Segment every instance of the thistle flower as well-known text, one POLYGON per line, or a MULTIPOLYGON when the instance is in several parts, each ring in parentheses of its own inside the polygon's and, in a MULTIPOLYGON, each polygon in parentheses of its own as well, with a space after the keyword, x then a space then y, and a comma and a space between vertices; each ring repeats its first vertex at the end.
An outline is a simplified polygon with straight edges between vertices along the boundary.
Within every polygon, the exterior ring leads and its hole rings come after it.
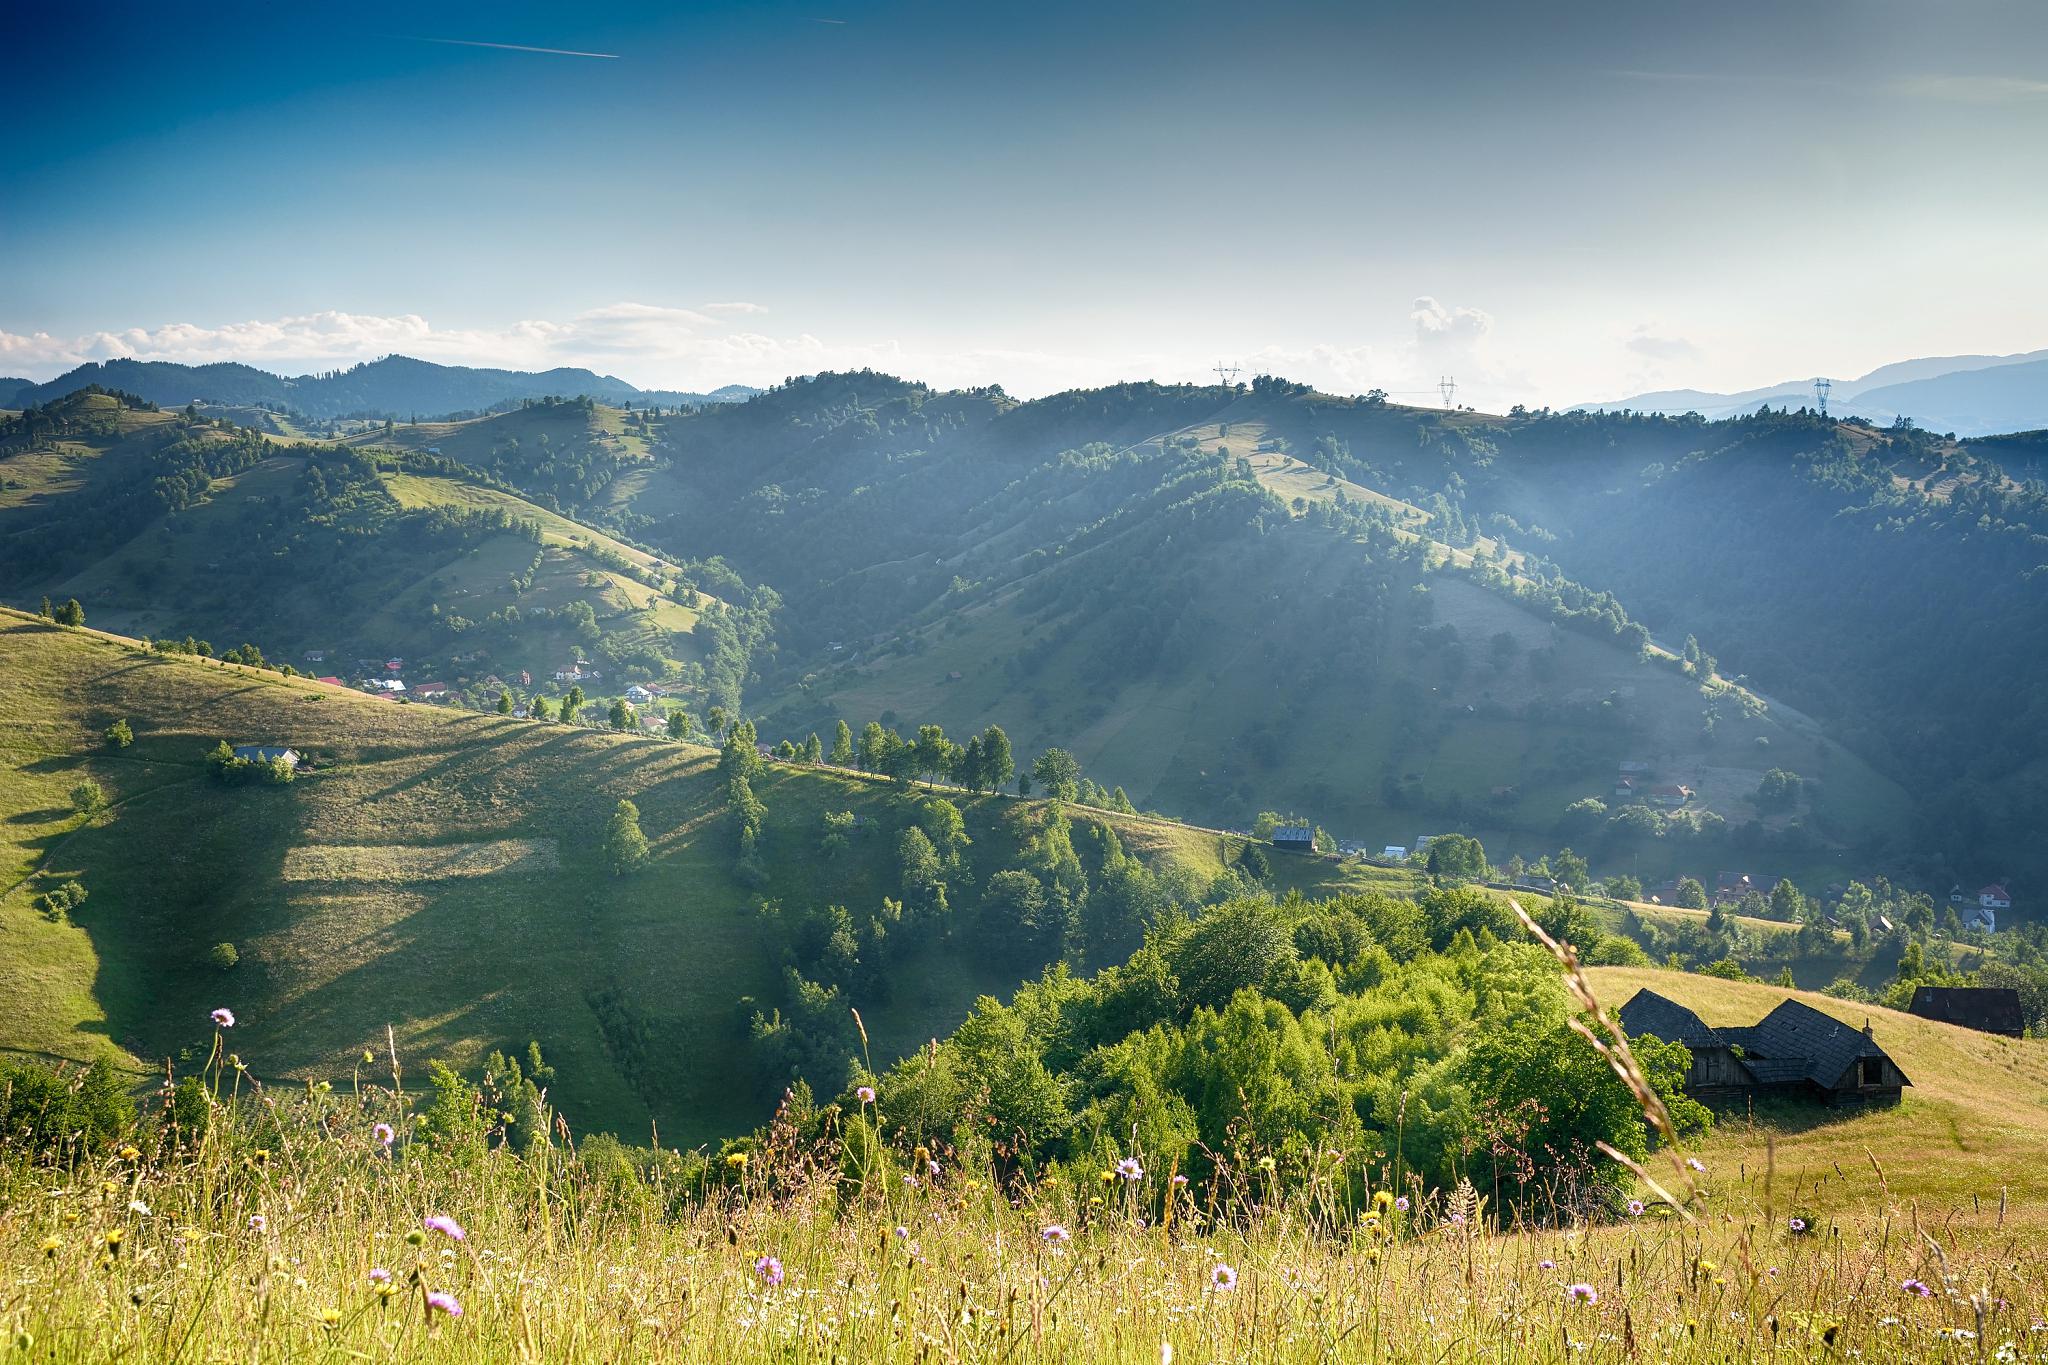
POLYGON ((387 1148, 391 1147, 395 1140, 395 1132, 391 1125, 380 1122, 373 1126, 373 1140, 387 1148))
POLYGON ((763 1255, 754 1262, 754 1270, 758 1280, 765 1286, 772 1288, 780 1285, 784 1279, 784 1269, 778 1258, 770 1255, 763 1255))
POLYGON ((1135 1157, 1127 1157, 1118 1161, 1115 1169, 1117 1174, 1127 1181, 1134 1182, 1143 1178, 1144 1172, 1141 1164, 1135 1157))
POLYGON ((1047 1225, 1041 1230, 1041 1238, 1044 1243, 1055 1246, 1067 1243, 1071 1238, 1071 1234, 1063 1225, 1055 1223, 1047 1225))
POLYGON ((463 1306, 452 1294, 442 1291, 427 1293, 426 1302, 429 1309, 444 1313, 451 1318, 460 1318, 463 1313, 463 1306))
POLYGON ((1599 1295, 1596 1288, 1589 1283, 1579 1282, 1566 1286, 1566 1294, 1574 1303, 1597 1304, 1599 1295))
POLYGON ((1228 1264, 1219 1262, 1210 1271, 1210 1287, 1217 1292, 1229 1292, 1234 1290, 1238 1283, 1238 1272, 1228 1264))
POLYGON ((454 1218, 444 1215, 432 1215, 424 1220, 424 1226, 427 1230, 441 1232, 456 1241, 466 1240, 466 1232, 454 1218))
POLYGON ((856 1097, 858 1102, 863 1105, 870 1105, 876 1102, 877 1094, 872 1086, 862 1085, 856 1089, 856 1097))
POLYGON ((233 1027, 236 1022, 235 1017, 230 1009, 224 1007, 211 1010, 211 1020, 218 1027, 224 1029, 233 1027))

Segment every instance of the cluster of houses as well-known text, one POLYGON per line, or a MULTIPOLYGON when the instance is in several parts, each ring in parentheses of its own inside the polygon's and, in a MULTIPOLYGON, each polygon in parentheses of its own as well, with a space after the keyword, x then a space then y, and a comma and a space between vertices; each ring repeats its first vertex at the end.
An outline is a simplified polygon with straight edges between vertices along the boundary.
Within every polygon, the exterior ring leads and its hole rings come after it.
POLYGON ((1817 1100, 1826 1104, 1895 1104, 1911 1081, 1878 1043, 1868 1021, 1860 1031, 1802 1002, 1785 999, 1753 1026, 1710 1028, 1695 1012, 1650 989, 1641 989, 1621 1008, 1617 1017, 1629 1036, 1650 1036, 1684 1045, 1692 1057, 1684 1085, 1687 1093, 1707 1099, 1733 1099, 1756 1094, 1817 1100))
POLYGON ((1681 784, 1655 781, 1650 764, 1637 760, 1625 760, 1619 763, 1611 794, 1615 802, 1627 804, 1641 802, 1657 808, 1674 809, 1683 807, 1693 798, 1694 790, 1681 784))
POLYGON ((2012 910, 2012 900, 2010 894, 2002 883, 1992 883, 1980 888, 1974 893, 1966 893, 1960 884, 1953 886, 1948 898, 1951 905, 1957 909, 1965 928, 1980 928, 1987 932, 1996 932, 1998 913, 2012 910))

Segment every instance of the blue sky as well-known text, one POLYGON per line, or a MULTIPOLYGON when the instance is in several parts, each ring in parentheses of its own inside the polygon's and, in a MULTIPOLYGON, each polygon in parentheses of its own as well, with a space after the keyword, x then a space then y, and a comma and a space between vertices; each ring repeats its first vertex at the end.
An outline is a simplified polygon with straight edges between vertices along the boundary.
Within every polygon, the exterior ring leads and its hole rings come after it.
POLYGON ((1905 356, 2048 346, 2048 5, 1977 0, 1809 0, 1796 4, 1117 5, 817 4, 794 5, 326 4, 20 9, 0 124, 14 131, 0 216, 0 372, 42 377, 111 354, 317 369, 395 351, 463 364, 587 364, 649 386, 701 387, 867 363, 944 383, 1001 382, 1020 394, 1132 377, 1194 378, 1220 358, 1346 390, 1419 388, 1450 371, 1480 406, 1575 401, 1676 384, 1731 388, 1815 372, 1847 376, 1905 356))

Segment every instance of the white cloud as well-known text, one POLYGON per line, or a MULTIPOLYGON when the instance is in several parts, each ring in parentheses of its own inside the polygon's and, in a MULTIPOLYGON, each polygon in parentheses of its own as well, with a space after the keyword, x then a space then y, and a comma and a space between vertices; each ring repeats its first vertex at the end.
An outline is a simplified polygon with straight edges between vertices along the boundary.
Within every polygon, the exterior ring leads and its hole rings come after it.
POLYGON ((1656 334, 1648 326, 1640 325, 1622 343, 1631 352, 1654 362, 1699 361, 1704 353, 1695 343, 1683 337, 1656 334))
POLYGON ((1429 295, 1414 299, 1410 316, 1418 349, 1426 355, 1449 357, 1478 354, 1494 326, 1493 316, 1482 310, 1462 306, 1451 309, 1429 295))
POLYGON ((732 301, 704 304, 703 310, 710 313, 719 314, 752 315, 765 314, 770 310, 761 304, 744 301, 732 301))
POLYGON ((1981 105, 2018 105, 2048 102, 2048 80, 1986 75, 1932 75, 1909 78, 1899 83, 1901 92, 1915 97, 1981 105))

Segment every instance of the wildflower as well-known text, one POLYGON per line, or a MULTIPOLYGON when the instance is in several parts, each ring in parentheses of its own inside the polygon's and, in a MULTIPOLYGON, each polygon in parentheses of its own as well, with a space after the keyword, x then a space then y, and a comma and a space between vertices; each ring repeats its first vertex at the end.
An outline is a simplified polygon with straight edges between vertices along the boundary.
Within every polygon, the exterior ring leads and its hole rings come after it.
POLYGON ((45 1257, 53 1260, 62 1246, 61 1239, 55 1236, 47 1236, 41 1244, 41 1249, 45 1257))
POLYGON ((736 1151, 726 1155, 725 1161, 728 1168, 737 1170, 745 1167, 748 1160, 747 1153, 736 1151))
POLYGON ((224 1007, 211 1010, 211 1020, 218 1027, 224 1029, 233 1027, 236 1022, 235 1017, 230 1009, 224 1007))
POLYGON ((323 1310, 321 1314, 321 1320, 324 1325, 331 1328, 340 1323, 341 1315, 337 1309, 330 1307, 323 1310))
POLYGON ((459 1318, 463 1313, 462 1305, 452 1294, 442 1291, 427 1293, 426 1300, 428 1308, 447 1314, 451 1318, 459 1318))
POLYGON ((375 1267, 368 1272, 367 1279, 374 1284, 387 1284, 393 1279, 389 1269, 381 1267, 375 1267))
POLYGON ((389 1124, 380 1122, 373 1127, 373 1140, 387 1148, 391 1147, 395 1140, 395 1131, 389 1124))
POLYGON ((250 1216, 247 1221, 248 1230, 259 1235, 267 1232, 267 1218, 259 1213, 250 1216))
POLYGON ((446 1215, 432 1215, 424 1220, 424 1227, 430 1231, 438 1231, 459 1242, 466 1239, 466 1232, 456 1220, 446 1215))
POLYGON ((1104 1170, 1099 1173, 1098 1179, 1100 1183, 1105 1186, 1113 1184, 1116 1178, 1116 1173, 1111 1170, 1104 1170))
POLYGON ((1627 1206, 1628 1213, 1633 1217, 1640 1217, 1645 1211, 1645 1206, 1643 1202, 1639 1200, 1630 1200, 1627 1206))
POLYGON ((1808 1223, 1804 1218, 1793 1216, 1788 1221, 1788 1229, 1795 1234, 1800 1234, 1808 1231, 1808 1223))
POLYGON ((1686 1163, 1687 1167, 1696 1173, 1706 1173, 1706 1166, 1696 1157, 1686 1157, 1686 1163))
POLYGON ((897 1225, 893 1231, 893 1235, 899 1240, 907 1240, 910 1234, 907 1226, 903 1225, 897 1225))
POLYGON ((1556 1266, 1555 1260, 1545 1258, 1539 1262, 1539 1268, 1546 1271, 1554 1270, 1556 1266))
POLYGON ((127 1145, 120 1148, 119 1155, 122 1160, 130 1162, 138 1160, 140 1156, 139 1150, 132 1145, 127 1145))
POLYGON ((107 1231, 105 1235, 105 1244, 109 1254, 118 1254, 122 1242, 125 1234, 121 1228, 115 1228, 107 1231))
POLYGON ((877 1093, 873 1087, 864 1085, 857 1088, 856 1093, 857 1101, 863 1105, 870 1105, 876 1102, 877 1093))
POLYGON ((1922 1281, 1916 1278, 1907 1278, 1901 1282, 1900 1288, 1905 1293, 1923 1298, 1930 1297, 1933 1291, 1922 1281))
POLYGON ((757 1277, 764 1286, 772 1288, 781 1284, 785 1278, 782 1263, 775 1256, 763 1255, 754 1262, 754 1270, 757 1277))
POLYGON ((1135 1182, 1143 1178, 1144 1172, 1141 1164, 1135 1157, 1126 1157, 1117 1162, 1116 1173, 1127 1181, 1135 1182))
POLYGON ((1405 1213, 1410 1209, 1410 1200, 1405 1196, 1395 1198, 1394 1206, 1397 1211, 1405 1213))
POLYGON ((150 1210, 147 1204, 139 1199, 132 1199, 128 1205, 128 1211, 141 1217, 146 1217, 150 1215, 150 1210))
POLYGON ((1171 1183, 1176 1186, 1185 1186, 1188 1182, 1188 1177, 1183 1174, 1175 1174, 1172 1178, 1171 1183))
POLYGON ((1218 1262, 1210 1273, 1210 1284, 1212 1289, 1218 1292, 1231 1292, 1237 1287, 1238 1273, 1229 1264, 1218 1262))
POLYGON ((935 1159, 927 1159, 926 1164, 929 1175, 935 1177, 940 1174, 940 1163, 935 1159))
POLYGON ((1583 1282, 1578 1282, 1566 1286, 1566 1294, 1573 1302, 1591 1305, 1598 1302, 1598 1291, 1592 1284, 1583 1282))
POLYGON ((1047 1244, 1055 1246, 1064 1244, 1070 1240, 1071 1236, 1068 1230, 1062 1225, 1056 1223, 1047 1225, 1041 1230, 1041 1240, 1047 1244))
POLYGON ((1090 1196, 1088 1203, 1091 1208, 1099 1208, 1103 1206, 1104 1200, 1100 1195, 1090 1196))
POLYGON ((1259 1168, 1264 1171, 1270 1172, 1276 1169, 1276 1163, 1274 1158, 1270 1156, 1262 1156, 1258 1162, 1259 1168))

